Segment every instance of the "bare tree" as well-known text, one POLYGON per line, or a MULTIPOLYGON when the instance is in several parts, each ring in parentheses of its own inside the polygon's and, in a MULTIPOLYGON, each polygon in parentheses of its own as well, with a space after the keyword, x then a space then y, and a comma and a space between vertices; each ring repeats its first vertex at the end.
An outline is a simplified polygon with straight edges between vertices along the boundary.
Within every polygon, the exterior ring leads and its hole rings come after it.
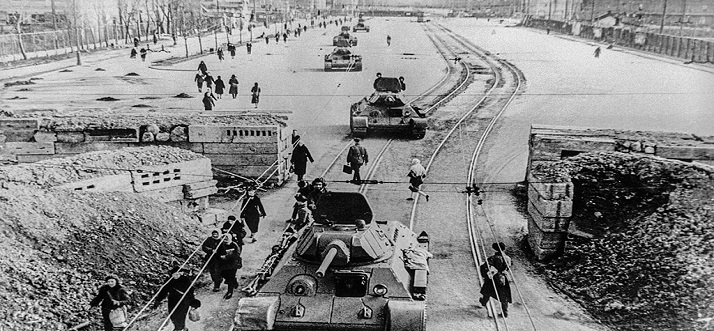
POLYGON ((24 44, 22 38, 22 24, 28 19, 29 15, 24 10, 24 8, 22 8, 13 15, 10 15, 10 19, 14 26, 17 33, 18 43, 19 49, 24 60, 27 60, 27 55, 25 51, 24 44))

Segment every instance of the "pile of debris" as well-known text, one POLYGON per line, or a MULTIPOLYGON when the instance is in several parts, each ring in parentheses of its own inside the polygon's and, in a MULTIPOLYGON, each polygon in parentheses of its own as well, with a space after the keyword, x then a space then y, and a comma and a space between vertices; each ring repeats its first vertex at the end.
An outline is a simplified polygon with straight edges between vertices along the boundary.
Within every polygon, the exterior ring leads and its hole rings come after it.
MULTIPOLYGON (((149 299, 165 280, 172 261, 182 261, 199 245, 201 232, 196 223, 178 209, 157 201, 130 193, 77 192, 53 188, 49 189, 3 181, 0 190, 0 277, 0 329, 21 331, 26 330, 66 330, 87 320, 101 321, 99 309, 87 310, 87 306, 106 275, 116 273, 133 293, 137 306, 149 299)), ((135 312, 139 307, 134 306, 129 309, 135 312)))
POLYGON ((594 239, 579 239, 568 242, 565 254, 544 267, 546 273, 553 285, 564 290, 586 307, 595 317, 621 330, 665 329, 670 330, 694 330, 703 325, 698 319, 714 317, 714 207, 714 172, 711 168, 657 158, 618 153, 586 153, 557 162, 539 165, 532 170, 541 178, 551 181, 572 180, 575 186, 576 198, 573 203, 573 226, 596 235, 594 239))

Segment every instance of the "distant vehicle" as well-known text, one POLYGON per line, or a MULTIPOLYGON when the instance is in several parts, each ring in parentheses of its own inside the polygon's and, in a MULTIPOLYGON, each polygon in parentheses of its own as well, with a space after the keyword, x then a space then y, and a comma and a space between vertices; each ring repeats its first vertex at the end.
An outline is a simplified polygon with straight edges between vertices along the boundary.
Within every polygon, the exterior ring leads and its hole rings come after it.
POLYGON ((426 294, 428 278, 429 235, 423 231, 418 235, 398 221, 377 221, 365 196, 357 192, 325 192, 316 203, 315 220, 298 232, 291 233, 286 230, 280 244, 273 247, 273 252, 259 270, 267 277, 256 279, 243 290, 250 296, 239 299, 234 319, 234 330, 284 330, 352 330, 426 331, 426 294))
MULTIPOLYGON (((348 47, 337 47, 329 54, 325 55, 324 62, 324 71, 342 70, 355 71, 362 71, 362 56, 353 54, 348 47)), ((342 45, 346 43, 345 41, 341 41, 342 45)))
POLYGON ((350 126, 353 137, 364 137, 370 132, 396 132, 405 133, 416 139, 420 139, 424 137, 427 127, 427 121, 424 114, 405 102, 400 83, 397 78, 382 77, 375 80, 375 92, 351 106, 350 115, 350 126))
POLYGON ((356 46, 357 44, 357 37, 350 34, 349 31, 349 27, 344 27, 342 28, 347 28, 347 31, 342 30, 342 32, 338 35, 334 37, 333 38, 333 46, 339 46, 340 41, 344 41, 348 43, 348 46, 356 46))
POLYGON ((365 19, 361 18, 357 20, 359 21, 358 22, 353 28, 353 32, 362 31, 368 32, 370 31, 370 27, 366 25, 365 26, 364 20, 365 19))

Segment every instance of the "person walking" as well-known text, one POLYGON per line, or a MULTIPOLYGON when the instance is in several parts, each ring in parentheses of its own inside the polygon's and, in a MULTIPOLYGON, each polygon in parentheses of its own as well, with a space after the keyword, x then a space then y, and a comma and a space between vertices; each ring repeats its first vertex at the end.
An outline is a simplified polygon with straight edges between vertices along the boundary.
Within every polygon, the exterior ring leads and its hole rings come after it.
POLYGON ((266 34, 265 39, 266 45, 270 44, 269 43, 269 38, 266 34))
POLYGON ((132 48, 130 52, 130 58, 132 59, 136 58, 137 52, 135 48, 132 48))
POLYGON ((260 218, 266 216, 266 213, 260 199, 256 195, 256 188, 250 188, 247 192, 247 196, 242 203, 242 211, 240 216, 248 227, 251 233, 249 237, 251 242, 255 242, 257 241, 256 237, 259 226, 260 218))
POLYGON ((505 244, 501 243, 491 245, 496 251, 493 256, 490 256, 485 263, 480 266, 480 273, 484 280, 484 284, 480 292, 482 296, 479 300, 480 304, 485 307, 490 299, 493 298, 501 302, 503 317, 508 317, 508 303, 512 302, 511 292, 507 272, 511 265, 511 258, 505 255, 505 244))
POLYGON ((285 32, 282 34, 284 42, 285 43, 287 42, 288 34, 285 32))
POLYGON ((222 94, 223 94, 225 89, 225 85, 221 78, 221 76, 218 76, 215 82, 215 92, 218 96, 218 99, 222 99, 222 94))
POLYGON ((139 39, 135 37, 133 40, 134 44, 134 47, 138 47, 139 43, 139 39))
POLYGON ((596 58, 599 58, 601 52, 601 48, 599 46, 595 49, 594 53, 594 57, 596 58))
POLYGON ((213 87, 214 79, 211 75, 207 73, 204 79, 206 83, 206 86, 209 91, 213 91, 213 87))
POLYGON ((220 63, 221 62, 222 62, 224 58, 223 48, 219 47, 216 52, 220 63))
POLYGON ((423 183, 423 180, 426 176, 426 170, 421 164, 419 159, 414 158, 410 167, 408 175, 410 184, 409 189, 412 192, 410 197, 406 200, 414 200, 415 195, 421 195, 425 197, 427 202, 429 201, 429 195, 421 191, 420 187, 423 183))
POLYGON ((205 76, 207 73, 207 67, 204 61, 201 61, 199 65, 197 70, 200 71, 203 76, 205 76))
POLYGON ((402 76, 401 76, 397 79, 399 79, 400 87, 402 91, 405 91, 406 89, 405 78, 402 76))
POLYGON ((170 271, 171 277, 159 293, 154 304, 153 308, 158 309, 162 301, 168 297, 168 311, 171 312, 170 319, 173 324, 175 331, 187 331, 185 324, 187 315, 190 308, 200 308, 201 302, 195 298, 194 289, 192 286, 192 277, 189 276, 189 270, 177 266, 170 271))
MULTIPOLYGON (((130 303, 130 299, 128 293, 122 286, 118 277, 113 275, 105 277, 105 284, 100 287, 97 295, 90 302, 90 307, 95 307, 101 305, 101 312, 105 331, 111 331, 116 327, 123 327, 127 325, 113 325, 109 315, 112 310, 124 307, 130 303)), ((126 318, 126 311, 123 312, 126 318)))
POLYGON ((205 111, 206 110, 212 110, 215 104, 214 100, 216 100, 216 98, 212 95, 210 91, 206 91, 204 97, 202 101, 204 106, 205 111))
POLYGON ((201 92, 202 92, 203 85, 204 81, 204 77, 199 73, 198 72, 195 76, 194 80, 197 84, 198 91, 201 92))
POLYGON ((245 229, 245 225, 242 220, 237 220, 234 215, 230 215, 224 223, 221 229, 222 234, 225 234, 229 232, 233 234, 234 240, 238 246, 244 246, 244 238, 246 237, 247 233, 245 229))
POLYGON ((228 49, 231 55, 232 60, 233 59, 235 58, 236 50, 236 46, 232 44, 229 44, 228 49))
POLYGON ((220 286, 222 282, 220 271, 218 267, 218 255, 213 252, 217 250, 221 243, 222 239, 219 231, 213 230, 211 236, 204 240, 202 247, 203 252, 206 254, 204 261, 207 265, 207 269, 214 284, 213 292, 217 292, 220 290, 220 286))
POLYGON ((147 54, 147 50, 145 48, 141 48, 140 51, 140 55, 143 62, 145 62, 147 54))
POLYGON ((280 38, 280 34, 278 33, 276 33, 275 36, 275 40, 276 44, 279 43, 280 38))
POLYGON ((247 54, 249 54, 250 55, 252 51, 252 43, 250 42, 249 41, 246 45, 247 54))
POLYGON ((259 87, 257 82, 255 82, 253 87, 251 89, 251 103, 255 105, 255 108, 258 108, 259 99, 261 91, 260 87, 259 87))
POLYGON ((221 278, 225 281, 229 288, 223 298, 227 300, 233 296, 233 291, 238 287, 238 283, 236 275, 238 269, 242 268, 241 248, 234 240, 233 233, 225 235, 222 243, 219 248, 217 253, 219 257, 218 264, 220 271, 221 278))
POLYGON ((388 35, 387 38, 387 43, 388 47, 391 46, 391 40, 392 40, 391 36, 388 35))
POLYGON ((296 145, 293 150, 291 157, 291 163, 294 172, 297 176, 297 180, 301 181, 306 172, 307 161, 309 160, 313 164, 314 160, 310 153, 309 149, 304 145, 298 136, 297 140, 296 145))
POLYGON ((236 99, 238 92, 238 85, 239 83, 234 73, 229 80, 229 94, 231 94, 232 98, 235 99, 236 99))
POLYGON ((348 152, 347 161, 350 165, 353 172, 353 176, 352 183, 357 184, 361 184, 360 167, 368 162, 368 154, 366 149, 360 145, 361 138, 354 138, 354 145, 350 147, 348 152))

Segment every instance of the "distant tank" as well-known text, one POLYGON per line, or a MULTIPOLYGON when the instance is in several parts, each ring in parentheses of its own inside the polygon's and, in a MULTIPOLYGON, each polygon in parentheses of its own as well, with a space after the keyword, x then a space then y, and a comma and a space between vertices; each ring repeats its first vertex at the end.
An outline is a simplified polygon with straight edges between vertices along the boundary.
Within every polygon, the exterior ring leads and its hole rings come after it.
POLYGON ((427 128, 427 121, 424 114, 417 109, 406 103, 402 93, 400 81, 396 78, 381 77, 377 79, 374 84, 375 92, 351 106, 350 115, 350 126, 352 135, 356 137, 364 137, 370 132, 396 132, 405 133, 417 139, 423 138, 427 128))
POLYGON ((360 17, 358 20, 358 22, 353 28, 353 32, 362 31, 368 32, 370 31, 370 27, 366 25, 365 26, 365 21, 364 19, 360 17))
POLYGON ((356 46, 358 41, 356 36, 350 34, 349 31, 349 27, 344 26, 341 32, 337 36, 333 37, 333 46, 340 46, 341 42, 346 42, 350 46, 356 46), (347 28, 347 31, 344 30, 344 28, 347 28))
POLYGON ((374 220, 369 203, 362 194, 354 192, 326 192, 317 201, 315 222, 304 227, 296 243, 287 250, 286 257, 280 260, 279 265, 262 287, 258 288, 261 282, 255 282, 255 291, 246 291, 254 297, 243 297, 239 302, 234 321, 234 330, 288 330, 292 331, 357 330, 425 331, 425 303, 428 269, 428 254, 429 237, 424 231, 418 236, 398 221, 380 222, 374 220))
POLYGON ((347 45, 345 48, 347 42, 343 40, 338 44, 342 47, 337 47, 329 54, 325 55, 324 62, 324 70, 326 71, 339 70, 362 71, 362 56, 353 54, 347 45))

